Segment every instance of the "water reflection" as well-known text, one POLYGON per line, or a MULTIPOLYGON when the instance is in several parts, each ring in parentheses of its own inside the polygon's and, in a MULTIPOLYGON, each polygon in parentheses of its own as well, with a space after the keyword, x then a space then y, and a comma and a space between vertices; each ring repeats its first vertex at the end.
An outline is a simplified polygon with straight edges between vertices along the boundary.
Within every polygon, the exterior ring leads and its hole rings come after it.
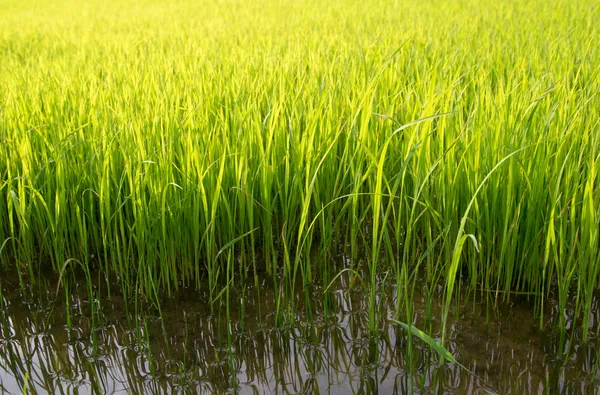
MULTIPOLYGON (((84 285, 75 286, 69 295, 70 313, 68 317, 64 296, 57 299, 51 286, 43 296, 31 297, 29 293, 3 283, 0 347, 0 392, 19 394, 26 390, 32 393, 221 393, 225 392, 254 393, 485 393, 486 383, 501 393, 595 393, 599 380, 598 336, 595 329, 588 345, 581 342, 579 329, 568 333, 572 352, 564 362, 557 357, 558 338, 550 329, 538 330, 528 301, 516 301, 490 313, 485 304, 466 303, 452 327, 448 349, 474 376, 455 364, 439 365, 437 356, 420 340, 415 338, 410 359, 406 332, 388 320, 396 309, 394 288, 380 296, 379 304, 386 315, 381 322, 381 337, 375 342, 368 340, 368 297, 359 288, 349 292, 344 285, 326 298, 312 297, 308 306, 299 295, 300 310, 291 329, 275 329, 275 297, 266 280, 260 288, 238 287, 231 300, 240 300, 242 289, 246 302, 242 310, 233 302, 229 321, 225 315, 225 303, 211 310, 203 293, 183 292, 177 298, 163 300, 161 314, 132 306, 127 312, 121 296, 101 295, 94 327, 90 316, 90 307, 84 285)), ((427 299, 424 292, 415 297, 416 324, 433 335, 439 335, 439 298, 429 298, 434 318, 425 322, 427 299)), ((595 298, 593 324, 600 318, 600 306, 595 298)), ((548 313, 549 322, 560 312, 551 308, 548 313)), ((575 312, 572 306, 565 314, 572 320, 575 312)))

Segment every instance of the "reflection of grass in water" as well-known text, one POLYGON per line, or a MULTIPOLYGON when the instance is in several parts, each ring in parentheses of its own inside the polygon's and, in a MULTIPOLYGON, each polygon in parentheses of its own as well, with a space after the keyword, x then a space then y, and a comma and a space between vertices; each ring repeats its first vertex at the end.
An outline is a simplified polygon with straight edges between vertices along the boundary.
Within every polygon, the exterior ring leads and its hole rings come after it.
MULTIPOLYGON (((490 388, 492 387, 473 372, 458 362, 451 352, 446 349, 443 344, 438 342, 426 333, 413 326, 396 320, 391 320, 393 321, 429 345, 440 357, 442 362, 447 361, 455 364, 463 370, 472 375, 484 383, 490 388)), ((486 393, 493 395, 497 392, 490 390, 492 389, 485 388, 486 393)), ((442 342, 445 331, 445 328, 443 328, 442 335, 442 342)), ((518 388, 518 381, 517 383, 517 390, 518 388)))
MULTIPOLYGON (((322 301, 312 306, 313 323, 299 315, 296 327, 283 330, 259 325, 257 319, 239 314, 242 310, 234 308, 230 311, 231 319, 228 323, 224 300, 214 309, 222 313, 209 319, 210 305, 193 303, 181 306, 173 300, 162 301, 163 316, 156 312, 138 316, 140 326, 129 329, 122 315, 123 309, 120 301, 111 309, 99 310, 96 331, 100 346, 96 352, 91 342, 93 330, 85 302, 87 291, 84 281, 80 286, 72 286, 80 300, 72 300, 72 331, 61 329, 67 315, 57 305, 51 318, 39 317, 48 327, 31 328, 28 314, 20 313, 16 304, 6 311, 18 335, 11 346, 20 361, 33 361, 31 365, 7 367, 25 373, 31 370, 32 385, 41 388, 35 379, 52 389, 57 377, 51 372, 59 372, 60 382, 71 387, 94 384, 106 392, 115 380, 140 392, 167 391, 171 388, 187 388, 192 392, 199 384, 213 392, 221 392, 236 386, 243 392, 253 385, 261 392, 280 387, 286 382, 290 391, 297 392, 303 389, 323 390, 325 381, 360 391, 387 391, 391 381, 399 392, 451 388, 459 382, 462 388, 482 387, 482 379, 471 379, 454 363, 442 365, 430 351, 429 345, 414 337, 412 357, 407 353, 409 343, 404 329, 385 319, 379 338, 369 338, 369 295, 357 290, 352 294, 333 287, 329 303, 330 323, 325 324, 324 305, 322 301), (403 373, 405 379, 390 380, 390 376, 403 373), (242 320, 246 322, 245 333, 238 331, 242 320), (44 337, 28 336, 32 332, 43 333, 44 337), (230 327, 232 331, 230 339, 225 334, 230 327), (412 363, 414 373, 407 374, 412 363), (95 382, 85 378, 98 376, 95 382), (41 370, 37 361, 47 366, 41 370), (28 338, 36 339, 34 343, 27 343, 28 338), (39 371, 50 373, 45 378, 39 371), (22 350, 21 344, 29 345, 22 350)), ((549 388, 558 388, 561 368, 549 370, 543 382, 549 388)), ((381 308, 392 315, 396 295, 389 286, 381 308)), ((504 392, 516 385, 514 380, 500 380, 497 370, 492 381, 504 392)), ((576 388, 585 377, 570 376, 581 368, 572 365, 567 388, 576 388)), ((417 320, 414 326, 423 328, 421 316, 426 307, 419 302, 415 307, 417 320)), ((458 333, 480 334, 482 326, 473 327, 463 326, 458 333)), ((478 305, 478 312, 452 324, 477 320, 484 307, 478 305)), ((460 348, 462 342, 469 343, 469 335, 456 340, 453 332, 451 346, 460 348)), ((538 360, 554 355, 552 350, 526 357, 538 360)), ((349 273, 337 279, 343 290, 351 280, 349 273)), ((457 359, 470 364, 472 355, 459 351, 457 359)), ((439 341, 441 323, 437 319, 432 333, 439 341)), ((505 355, 504 370, 515 362, 512 357, 505 355)), ((478 363, 466 367, 477 374, 486 373, 486 369, 475 371, 474 366, 483 367, 478 363)), ((274 315, 274 304, 270 301, 263 310, 274 315)), ((502 344, 492 352, 496 355, 503 355, 502 344)), ((438 300, 433 311, 437 314, 443 305, 438 300)), ((538 376, 531 376, 527 379, 536 386, 538 376)), ((253 300, 249 298, 247 307, 254 311, 253 300)), ((478 353, 481 345, 473 344, 473 352, 478 353)), ((242 295, 232 290, 232 300, 242 295)), ((418 291, 415 300, 420 301, 423 297, 418 291)), ((594 363, 593 354, 589 354, 590 365, 594 363)), ((584 374, 593 374, 591 365, 584 374)), ((300 314, 306 309, 298 304, 300 314)), ((2 359, 7 358, 7 353, 2 351, 2 359)), ((530 367, 529 363, 517 366, 530 367)))

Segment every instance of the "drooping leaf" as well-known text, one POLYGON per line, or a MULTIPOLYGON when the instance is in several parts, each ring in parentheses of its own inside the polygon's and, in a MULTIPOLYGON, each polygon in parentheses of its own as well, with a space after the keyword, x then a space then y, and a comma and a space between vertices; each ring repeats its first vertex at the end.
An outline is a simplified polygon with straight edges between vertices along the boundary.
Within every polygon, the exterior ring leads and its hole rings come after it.
POLYGON ((442 357, 446 360, 450 362, 456 362, 456 360, 450 351, 449 351, 434 339, 430 336, 424 332, 420 330, 414 326, 392 319, 392 321, 398 324, 426 343, 442 357))

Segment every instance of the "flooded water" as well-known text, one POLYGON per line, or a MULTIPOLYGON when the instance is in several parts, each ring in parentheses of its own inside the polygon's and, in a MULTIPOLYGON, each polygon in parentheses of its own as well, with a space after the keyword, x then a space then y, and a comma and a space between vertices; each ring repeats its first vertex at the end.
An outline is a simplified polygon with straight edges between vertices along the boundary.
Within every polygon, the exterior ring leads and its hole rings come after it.
MULTIPOLYGON (((228 321, 223 302, 211 310, 205 293, 186 291, 162 301, 160 309, 124 304, 123 298, 113 288, 111 297, 103 287, 94 303, 95 317, 91 318, 91 306, 84 283, 73 286, 67 298, 62 290, 57 295, 55 282, 37 284, 24 291, 3 273, 0 343, 0 393, 132 394, 153 393, 316 393, 325 394, 402 393, 469 394, 474 393, 593 394, 599 393, 600 380, 597 329, 600 316, 599 297, 595 299, 591 336, 586 345, 581 342, 581 332, 577 329, 568 332, 567 346, 572 350, 566 357, 558 358, 559 339, 551 324, 558 314, 566 314, 569 321, 574 319, 573 305, 565 313, 550 305, 545 319, 548 323, 541 331, 534 317, 531 301, 518 297, 494 310, 488 303, 474 302, 472 295, 449 325, 451 332, 447 347, 464 369, 455 363, 440 364, 437 354, 418 338, 414 338, 411 359, 406 330, 389 320, 395 311, 396 292, 393 287, 383 292, 379 304, 382 310, 381 335, 376 341, 368 340, 368 302, 366 292, 357 288, 349 290, 345 281, 323 302, 323 289, 315 289, 310 308, 299 298, 295 324, 279 330, 275 324, 276 299, 268 279, 257 287, 235 287, 228 321), (238 305, 242 295, 245 301, 243 310, 238 305)), ((414 305, 415 324, 435 338, 440 334, 440 299, 434 294, 428 307, 424 290, 416 290, 414 305), (425 320, 429 308, 432 320, 425 320)))

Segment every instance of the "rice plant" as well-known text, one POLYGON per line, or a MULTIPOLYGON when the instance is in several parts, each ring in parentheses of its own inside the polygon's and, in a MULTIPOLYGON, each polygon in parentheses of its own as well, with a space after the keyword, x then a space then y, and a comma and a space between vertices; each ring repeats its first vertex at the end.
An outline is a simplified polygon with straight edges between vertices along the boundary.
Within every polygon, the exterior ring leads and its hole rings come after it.
MULTIPOLYGON (((224 297, 230 310, 230 288, 259 283, 259 278, 269 278, 275 290, 278 326, 292 325, 299 298, 307 298, 314 284, 326 289, 343 271, 362 283, 369 295, 369 330, 374 337, 380 332, 380 291, 387 283, 397 287, 396 317, 412 323, 411 301, 415 284, 425 278, 432 295, 443 286, 443 322, 451 315, 463 287, 496 305, 516 294, 528 294, 541 324, 550 293, 555 291, 561 308, 574 299, 584 340, 588 337, 593 295, 600 281, 600 98, 599 5, 590 0, 523 1, 464 0, 409 2, 287 0, 246 2, 236 0, 159 2, 151 0, 105 2, 1 0, 0 19, 0 263, 18 271, 22 284, 34 283, 45 269, 64 275, 81 267, 90 283, 92 272, 117 279, 125 295, 137 301, 140 297, 159 307, 159 292, 174 294, 183 288, 207 287, 213 303, 224 297)), ((565 343, 566 321, 555 322, 565 343)))

